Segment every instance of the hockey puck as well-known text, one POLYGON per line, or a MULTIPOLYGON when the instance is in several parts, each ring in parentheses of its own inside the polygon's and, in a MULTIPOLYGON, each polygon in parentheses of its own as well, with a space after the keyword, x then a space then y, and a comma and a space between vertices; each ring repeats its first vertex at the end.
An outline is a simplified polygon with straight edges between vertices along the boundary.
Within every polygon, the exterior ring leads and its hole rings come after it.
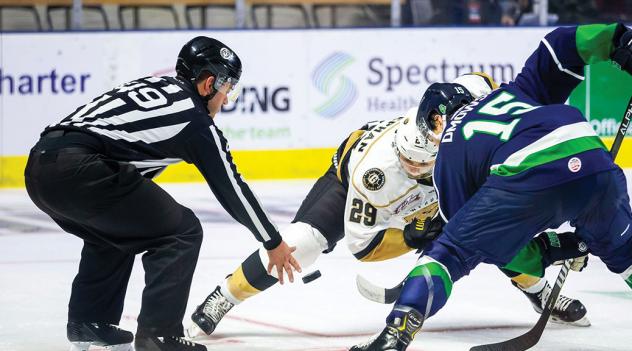
POLYGON ((302 280, 304 284, 310 283, 311 282, 321 277, 321 272, 318 270, 315 271, 310 273, 302 277, 302 280))

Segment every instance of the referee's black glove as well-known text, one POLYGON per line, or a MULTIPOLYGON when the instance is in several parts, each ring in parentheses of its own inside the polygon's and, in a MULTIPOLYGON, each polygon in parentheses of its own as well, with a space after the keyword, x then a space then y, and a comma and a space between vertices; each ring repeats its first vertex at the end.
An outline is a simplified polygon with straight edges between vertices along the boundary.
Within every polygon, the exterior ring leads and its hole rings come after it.
POLYGON ((614 62, 623 70, 632 75, 632 31, 623 25, 619 24, 617 28, 613 39, 615 40, 614 45, 614 49, 610 56, 613 62, 614 62))
POLYGON ((436 239, 441 234, 443 226, 443 220, 438 216, 433 219, 429 218, 422 220, 415 219, 404 227, 404 238, 405 242, 408 246, 419 250, 423 250, 427 244, 436 239))

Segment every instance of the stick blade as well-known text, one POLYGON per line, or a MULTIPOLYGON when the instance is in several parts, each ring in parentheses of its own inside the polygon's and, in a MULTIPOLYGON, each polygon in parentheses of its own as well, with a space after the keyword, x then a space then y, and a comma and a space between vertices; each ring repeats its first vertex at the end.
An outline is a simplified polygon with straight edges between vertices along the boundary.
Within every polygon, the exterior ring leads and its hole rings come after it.
POLYGON ((470 348, 470 351, 523 351, 527 350, 531 348, 537 344, 541 336, 541 332, 531 333, 531 330, 529 333, 521 335, 515 338, 506 341, 493 344, 481 345, 470 348))
POLYGON ((386 304, 386 298, 385 289, 374 284, 365 278, 360 275, 356 275, 356 285, 359 292, 362 296, 369 300, 382 304, 386 304))
POLYGON ((403 281, 396 286, 392 288, 386 288, 376 285, 369 281, 365 278, 360 275, 356 275, 356 284, 357 288, 361 295, 369 300, 379 303, 384 304, 392 304, 398 299, 402 289, 403 285, 403 281))

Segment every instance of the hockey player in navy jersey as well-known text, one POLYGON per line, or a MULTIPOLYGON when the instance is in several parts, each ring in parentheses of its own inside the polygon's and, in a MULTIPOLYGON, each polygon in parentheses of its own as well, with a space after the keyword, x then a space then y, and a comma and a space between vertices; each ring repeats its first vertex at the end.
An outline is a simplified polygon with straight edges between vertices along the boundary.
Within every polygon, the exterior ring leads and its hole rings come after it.
POLYGON ((576 229, 576 233, 587 245, 591 253, 599 257, 611 271, 621 275, 632 289, 632 219, 625 177, 596 133, 578 110, 563 103, 583 78, 584 65, 611 59, 628 73, 632 73, 632 31, 620 24, 558 28, 544 37, 538 48, 528 59, 521 73, 511 82, 477 100, 459 83, 438 83, 432 84, 420 102, 417 118, 421 130, 431 130, 430 136, 440 143, 434 173, 434 180, 439 199, 439 212, 446 224, 440 237, 431 243, 408 276, 400 296, 386 320, 386 326, 381 333, 364 344, 354 346, 350 350, 405 350, 425 321, 445 305, 455 283, 482 262, 526 273, 541 269, 539 261, 532 266, 514 263, 522 254, 540 252, 541 248, 531 240, 534 235, 548 228, 556 228, 568 220, 576 229))

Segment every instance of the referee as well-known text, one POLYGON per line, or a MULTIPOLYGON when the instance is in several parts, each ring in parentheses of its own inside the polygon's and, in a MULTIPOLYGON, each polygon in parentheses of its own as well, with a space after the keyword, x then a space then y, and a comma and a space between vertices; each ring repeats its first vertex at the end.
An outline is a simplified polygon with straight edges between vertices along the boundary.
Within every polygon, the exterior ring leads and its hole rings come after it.
POLYGON ((172 350, 206 350, 204 346, 183 340, 182 322, 202 239, 202 226, 192 211, 181 205, 151 180, 169 165, 182 161, 194 164, 204 177, 217 199, 235 220, 247 227, 268 251, 270 258, 269 270, 276 267, 282 282, 284 269, 292 282, 292 269, 301 270, 291 253, 295 249, 288 247, 248 186, 237 172, 226 139, 212 120, 235 88, 241 75, 241 61, 231 49, 217 40, 201 36, 190 40, 180 51, 176 66, 177 77, 145 77, 117 87, 82 106, 59 123, 46 128, 30 154, 25 172, 26 187, 31 200, 64 230, 84 240, 78 272, 73 282, 68 314, 67 335, 75 350, 87 350, 90 345, 107 346, 114 350, 131 350, 132 333, 117 328, 122 313, 126 289, 136 254, 141 254, 145 273, 145 286, 134 345, 137 351, 172 350))

